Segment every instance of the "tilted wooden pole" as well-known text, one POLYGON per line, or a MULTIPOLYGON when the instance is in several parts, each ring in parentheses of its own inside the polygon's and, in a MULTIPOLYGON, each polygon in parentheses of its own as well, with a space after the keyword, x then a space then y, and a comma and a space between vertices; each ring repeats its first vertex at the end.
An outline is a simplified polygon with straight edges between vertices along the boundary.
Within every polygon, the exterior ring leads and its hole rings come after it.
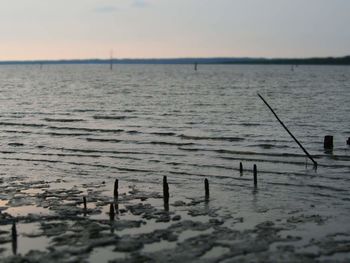
POLYGON ((289 130, 279 118, 272 108, 270 106, 263 97, 259 94, 258 95, 271 111, 279 122, 289 134, 295 141, 300 147, 309 158, 314 164, 315 168, 317 168, 317 163, 313 158, 301 144, 296 138, 289 130))

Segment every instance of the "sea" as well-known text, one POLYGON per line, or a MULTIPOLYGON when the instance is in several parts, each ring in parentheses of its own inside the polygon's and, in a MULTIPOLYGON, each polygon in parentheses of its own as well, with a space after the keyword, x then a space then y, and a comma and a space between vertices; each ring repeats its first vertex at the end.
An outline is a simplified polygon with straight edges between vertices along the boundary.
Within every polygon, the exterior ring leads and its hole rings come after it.
POLYGON ((168 176, 171 197, 184 198, 202 196, 204 190, 203 181, 206 177, 210 184, 211 205, 234 217, 245 216, 245 224, 236 228, 248 228, 267 220, 283 219, 295 211, 306 214, 322 216, 329 219, 326 224, 310 228, 300 227, 300 234, 310 239, 335 232, 350 233, 350 146, 346 144, 350 134, 350 66, 230 65, 199 65, 197 72, 192 65, 114 65, 113 70, 107 65, 9 65, 0 67, 0 177, 26 177, 32 180, 46 180, 50 178, 73 179, 77 181, 97 181, 110 182, 119 177, 120 183, 152 185, 160 189, 163 176, 168 176), (264 97, 282 121, 318 163, 317 168, 280 124, 258 95, 264 97), (326 151, 323 144, 326 134, 334 137, 334 148, 326 151), (257 165, 257 188, 253 182, 253 165, 257 165), (244 172, 239 172, 241 162, 244 172))

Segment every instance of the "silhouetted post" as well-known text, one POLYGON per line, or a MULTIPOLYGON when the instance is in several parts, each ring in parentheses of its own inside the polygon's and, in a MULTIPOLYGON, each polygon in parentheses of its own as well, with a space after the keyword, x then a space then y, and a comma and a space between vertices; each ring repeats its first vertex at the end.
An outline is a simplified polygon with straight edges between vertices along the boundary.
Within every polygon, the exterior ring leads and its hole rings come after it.
POLYGON ((241 161, 240 164, 240 169, 239 167, 240 171, 241 176, 243 173, 243 165, 241 161))
POLYGON ((279 122, 283 127, 289 134, 299 146, 309 158, 314 164, 314 167, 317 168, 317 163, 307 151, 296 138, 289 130, 285 125, 279 118, 272 108, 271 107, 263 97, 259 94, 258 95, 261 99, 271 111, 279 122))
POLYGON ((86 197, 83 197, 84 210, 86 211, 87 209, 87 204, 86 197))
POLYGON ((350 136, 347 140, 347 145, 350 145, 350 136))
POLYGON ((119 182, 118 179, 116 179, 114 185, 114 195, 115 199, 118 199, 118 186, 119 182))
POLYGON ((110 220, 113 221, 115 216, 114 207, 113 203, 111 203, 110 206, 110 220))
POLYGON ((12 251, 15 256, 17 253, 17 235, 16 224, 17 223, 13 222, 12 229, 12 251))
POLYGON ((328 135, 324 137, 324 149, 329 149, 327 150, 332 149, 333 149, 333 136, 328 135))
POLYGON ((205 199, 208 200, 209 198, 209 182, 207 178, 204 180, 205 190, 205 199))
POLYGON ((164 202, 168 203, 169 199, 169 187, 167 181, 167 176, 164 176, 163 179, 163 194, 164 202))
POLYGON ((196 61, 194 65, 194 70, 197 71, 198 65, 198 63, 196 61))
POLYGON ((169 202, 165 202, 164 200, 164 210, 168 212, 169 210, 169 202))
POLYGON ((255 163, 253 168, 254 180, 254 186, 257 187, 257 167, 255 163))

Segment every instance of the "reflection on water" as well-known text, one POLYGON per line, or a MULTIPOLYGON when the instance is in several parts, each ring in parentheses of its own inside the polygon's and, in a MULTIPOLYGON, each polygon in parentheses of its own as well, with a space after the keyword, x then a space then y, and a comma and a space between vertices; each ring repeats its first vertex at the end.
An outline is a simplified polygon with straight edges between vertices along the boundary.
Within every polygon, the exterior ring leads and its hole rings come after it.
MULTIPOLYGON (((236 218, 245 217, 235 227, 242 230, 254 226, 263 220, 285 219, 290 211, 301 211, 332 216, 334 221, 349 219, 349 206, 348 201, 350 153, 346 140, 350 135, 350 67, 301 66, 291 72, 289 66, 237 66, 202 65, 200 71, 195 72, 185 65, 150 66, 138 65, 123 65, 111 71, 102 66, 52 65, 39 70, 36 66, 12 66, 0 67, 0 95, 1 177, 27 177, 31 180, 42 180, 40 188, 9 182, 0 181, 6 189, 0 196, 0 210, 15 216, 25 216, 29 214, 48 215, 52 211, 35 205, 35 194, 44 194, 44 187, 61 191, 56 195, 64 199, 70 196, 65 187, 70 188, 74 179, 79 185, 91 182, 95 184, 78 194, 90 196, 107 182, 106 188, 112 192, 114 179, 141 184, 147 188, 161 192, 161 179, 166 175, 169 183, 169 203, 155 200, 156 206, 172 213, 174 200, 195 199, 204 195, 202 182, 205 177, 210 180, 210 204, 204 204, 206 210, 219 208, 236 218), (264 96, 292 132, 319 163, 317 172, 308 164, 304 154, 284 130, 279 125, 257 96, 258 92, 264 96), (323 150, 323 139, 325 135, 334 135, 334 147, 332 153, 323 150), (252 168, 255 163, 258 167, 258 187, 254 189, 252 168), (23 196, 28 194, 32 197, 23 201, 23 196), (44 186, 47 180, 56 181, 44 186)), ((18 228, 18 253, 24 253, 26 237, 21 237, 23 223, 18 228)), ((108 219, 109 206, 104 206, 101 213, 92 215, 91 219, 108 219)), ((224 253, 223 248, 215 247, 205 256, 210 258, 211 254, 224 253)), ((40 250, 46 239, 37 238, 35 242, 40 250)), ((87 208, 96 208, 88 199, 87 208)), ((125 194, 128 190, 121 188, 119 195, 125 194)), ((119 210, 123 209, 123 204, 119 204, 119 210)), ((96 250, 93 255, 101 256, 96 250)), ((147 231, 147 225, 140 231, 147 231)))

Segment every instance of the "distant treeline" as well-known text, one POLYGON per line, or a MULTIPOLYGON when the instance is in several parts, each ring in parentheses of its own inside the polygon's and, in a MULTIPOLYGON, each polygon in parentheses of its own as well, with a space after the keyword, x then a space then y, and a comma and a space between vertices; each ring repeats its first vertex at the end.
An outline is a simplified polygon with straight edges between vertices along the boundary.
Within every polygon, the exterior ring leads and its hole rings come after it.
POLYGON ((276 58, 272 59, 264 58, 180 58, 158 59, 112 59, 114 60, 106 59, 84 59, 80 60, 76 59, 68 60, 43 60, 21 61, 0 61, 0 65, 27 65, 36 64, 40 65, 57 64, 110 64, 111 62, 114 64, 196 64, 194 63, 203 64, 247 64, 286 65, 350 65, 350 56, 346 56, 344 57, 337 57, 315 58, 276 58))

